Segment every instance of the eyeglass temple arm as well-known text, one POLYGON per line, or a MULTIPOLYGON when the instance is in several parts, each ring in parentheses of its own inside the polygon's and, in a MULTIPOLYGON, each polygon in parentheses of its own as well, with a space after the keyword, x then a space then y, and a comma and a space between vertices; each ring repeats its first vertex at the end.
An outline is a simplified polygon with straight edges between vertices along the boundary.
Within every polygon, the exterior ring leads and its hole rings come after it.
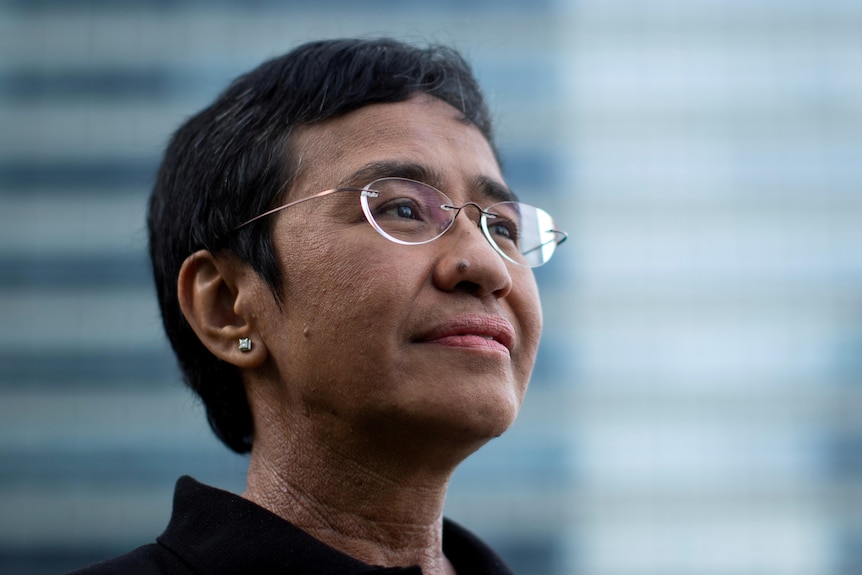
POLYGON ((303 203, 312 199, 338 192, 365 192, 373 197, 376 197, 377 192, 363 188, 351 187, 344 187, 340 188, 329 189, 288 203, 271 209, 252 218, 233 228, 232 232, 235 232, 244 227, 254 222, 273 214, 284 210, 298 204, 303 203))
POLYGON ((558 246, 564 242, 565 242, 568 237, 567 233, 560 230, 555 230, 551 229, 546 231, 556 234, 559 234, 560 239, 553 239, 538 245, 522 253, 522 255, 526 255, 543 248, 547 245, 553 243, 558 246))

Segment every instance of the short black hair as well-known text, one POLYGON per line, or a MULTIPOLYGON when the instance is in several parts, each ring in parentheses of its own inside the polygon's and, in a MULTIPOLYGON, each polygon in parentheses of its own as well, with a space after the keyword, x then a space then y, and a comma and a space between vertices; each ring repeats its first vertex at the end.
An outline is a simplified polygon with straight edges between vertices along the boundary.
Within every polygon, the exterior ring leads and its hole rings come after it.
POLYGON ((219 439, 240 454, 251 451, 254 430, 252 418, 239 368, 215 358, 199 340, 181 312, 177 292, 178 274, 185 259, 197 249, 231 253, 250 264, 267 282, 276 298, 281 299, 282 274, 273 255, 269 218, 232 233, 239 224, 278 204, 295 176, 295 151, 291 150, 291 136, 296 128, 340 116, 372 103, 401 102, 418 93, 426 93, 456 107, 468 121, 478 128, 495 151, 490 116, 480 88, 468 64, 458 52, 445 46, 418 47, 388 38, 376 39, 342 39, 311 42, 264 63, 233 81, 211 105, 189 119, 175 132, 165 152, 150 198, 148 214, 149 249, 164 326, 188 385, 203 400, 210 425, 219 439))

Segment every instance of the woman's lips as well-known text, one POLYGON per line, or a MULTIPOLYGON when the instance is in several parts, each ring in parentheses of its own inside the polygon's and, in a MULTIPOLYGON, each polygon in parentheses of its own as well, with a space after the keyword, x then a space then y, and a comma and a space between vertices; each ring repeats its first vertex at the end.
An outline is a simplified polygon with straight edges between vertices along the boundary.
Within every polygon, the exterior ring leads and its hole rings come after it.
POLYGON ((506 346, 492 338, 475 335, 456 335, 446 336, 427 341, 427 343, 432 343, 449 346, 506 353, 508 355, 510 352, 506 346))
POLYGON ((477 315, 464 315, 453 317, 425 332, 417 341, 424 343, 431 343, 474 350, 501 352, 509 355, 514 345, 515 339, 514 329, 508 320, 499 316, 477 315))

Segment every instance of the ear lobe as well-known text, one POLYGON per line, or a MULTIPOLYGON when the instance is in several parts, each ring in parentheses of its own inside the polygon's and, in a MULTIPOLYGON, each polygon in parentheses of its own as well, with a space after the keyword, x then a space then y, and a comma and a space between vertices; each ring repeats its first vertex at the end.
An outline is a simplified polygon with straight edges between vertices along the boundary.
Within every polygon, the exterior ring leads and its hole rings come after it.
POLYGON ((179 273, 177 286, 179 303, 184 316, 202 343, 218 358, 242 368, 256 367, 265 361, 267 351, 260 338, 255 338, 255 327, 243 310, 246 306, 237 305, 240 297, 249 295, 241 292, 251 287, 244 283, 238 269, 241 264, 232 258, 217 258, 208 250, 200 250, 186 258, 179 273), (249 351, 240 350, 239 339, 248 338, 255 343, 249 351))

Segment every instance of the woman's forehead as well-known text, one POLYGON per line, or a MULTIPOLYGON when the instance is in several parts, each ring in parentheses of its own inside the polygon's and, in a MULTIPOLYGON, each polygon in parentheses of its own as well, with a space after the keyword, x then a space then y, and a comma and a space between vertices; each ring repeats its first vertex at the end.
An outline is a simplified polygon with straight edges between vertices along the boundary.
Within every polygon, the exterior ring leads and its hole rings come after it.
POLYGON ((424 96, 393 103, 368 105, 345 115, 299 129, 291 139, 291 150, 296 159, 296 182, 299 188, 334 187, 341 185, 361 185, 379 177, 396 176, 417 179, 433 185, 453 185, 455 179, 479 179, 496 185, 496 193, 506 189, 494 151, 478 128, 462 120, 460 111, 433 97, 424 96), (402 173, 412 168, 416 174, 402 173), (427 181, 429 176, 434 176, 436 181, 427 181))

